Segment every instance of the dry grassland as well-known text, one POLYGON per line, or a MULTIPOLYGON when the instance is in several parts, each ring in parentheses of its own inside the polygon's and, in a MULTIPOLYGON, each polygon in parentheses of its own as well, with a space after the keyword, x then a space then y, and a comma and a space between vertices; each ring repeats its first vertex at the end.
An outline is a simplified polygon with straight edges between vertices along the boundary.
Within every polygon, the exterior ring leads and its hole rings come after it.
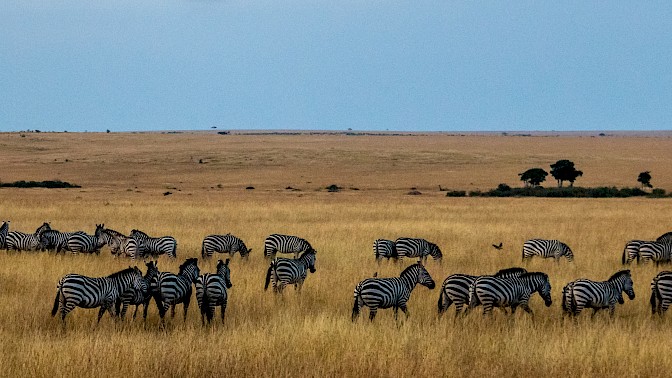
MULTIPOLYGON (((666 376, 672 367, 669 351, 672 320, 651 318, 648 302, 649 284, 659 267, 632 266, 637 298, 617 308, 614 320, 601 313, 593 321, 587 312, 575 323, 561 318, 560 291, 565 282, 581 277, 604 280, 621 268, 620 257, 624 242, 633 238, 650 239, 672 229, 672 199, 534 199, 446 198, 437 185, 458 189, 489 189, 501 182, 518 185, 516 174, 534 166, 545 167, 561 158, 571 158, 585 174, 576 184, 634 186, 638 172, 651 169, 655 186, 672 190, 672 139, 664 137, 502 137, 468 136, 360 137, 313 135, 289 136, 224 136, 200 134, 43 134, 0 134, 0 160, 3 164, 0 181, 60 179, 82 185, 81 190, 0 189, 0 220, 10 219, 12 230, 31 231, 44 221, 63 231, 83 229, 92 233, 96 222, 126 233, 137 227, 151 234, 172 234, 178 241, 178 262, 161 257, 158 269, 174 271, 185 257, 200 256, 200 242, 206 234, 232 232, 254 249, 247 263, 236 256, 232 262, 232 289, 225 323, 202 328, 194 297, 185 323, 179 315, 162 331, 154 303, 146 324, 139 320, 116 323, 107 316, 95 327, 96 310, 75 309, 68 317, 67 331, 61 332, 59 320, 49 317, 58 278, 71 271, 98 277, 129 266, 129 260, 114 259, 105 248, 101 256, 0 253, 0 365, 4 376, 381 376, 615 376, 666 376), (380 276, 395 276, 409 263, 376 265, 370 246, 376 237, 422 236, 437 243, 445 253, 443 264, 426 264, 438 285, 451 273, 485 274, 519 264, 522 241, 534 237, 559 238, 575 251, 575 264, 532 261, 526 268, 550 274, 554 303, 547 309, 537 295, 532 301, 535 320, 521 312, 510 318, 496 311, 492 319, 484 319, 479 312, 454 322, 452 307, 441 320, 435 315, 439 289, 416 288, 409 303, 410 318, 395 324, 391 310, 381 310, 373 324, 368 323, 366 309, 356 324, 350 323, 353 285, 377 271, 380 276), (262 256, 264 237, 273 232, 302 235, 318 250, 317 273, 309 276, 299 296, 290 287, 281 299, 262 289, 267 265, 262 256), (331 184, 361 189, 330 193, 319 189, 331 184), (417 187, 424 195, 405 196, 410 187, 417 187), (502 253, 489 246, 502 241, 502 253)), ((213 271, 217 261, 199 262, 202 271, 213 271)))

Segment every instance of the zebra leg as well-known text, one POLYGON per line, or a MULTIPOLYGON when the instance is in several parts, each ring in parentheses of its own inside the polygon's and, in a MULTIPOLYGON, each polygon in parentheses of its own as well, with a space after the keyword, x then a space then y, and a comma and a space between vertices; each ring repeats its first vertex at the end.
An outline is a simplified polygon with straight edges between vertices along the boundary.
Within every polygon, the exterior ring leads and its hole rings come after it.
POLYGON ((97 324, 99 323, 101 319, 104 314, 108 309, 106 304, 103 304, 100 309, 98 315, 97 320, 97 324))
POLYGON ((370 308, 369 319, 372 323, 377 313, 377 308, 370 308))
POLYGON ((528 313, 534 318, 534 314, 532 310, 529 306, 528 303, 523 303, 520 305, 522 309, 528 313))
POLYGON ((186 322, 188 308, 189 308, 191 297, 191 293, 189 293, 189 294, 186 298, 183 303, 183 307, 184 311, 183 316, 183 320, 186 322))
POLYGON ((394 306, 393 309, 394 316, 395 322, 398 320, 398 309, 400 309, 396 306, 394 306))
POLYGON ((221 319, 223 325, 224 323, 225 317, 225 313, 227 305, 227 300, 224 300, 220 306, 221 312, 221 319))
POLYGON ((139 304, 136 304, 135 306, 135 310, 133 316, 133 320, 137 319, 136 318, 139 306, 139 304))
POLYGON ((659 309, 659 314, 662 318, 663 315, 668 309, 670 305, 670 301, 666 300, 662 301, 661 301, 659 309))
POLYGON ((176 305, 174 304, 172 304, 171 307, 171 318, 174 318, 176 310, 175 309, 176 305))
POLYGON ((599 308, 593 308, 593 313, 591 315, 591 320, 594 319, 595 316, 599 310, 599 308))
POLYGON ((615 307, 615 302, 614 304, 610 304, 609 307, 609 312, 610 318, 613 318, 614 317, 615 307))
POLYGON ((405 314, 407 320, 410 315, 410 312, 409 312, 407 307, 406 304, 402 304, 404 305, 400 305, 399 307, 404 314, 405 314))

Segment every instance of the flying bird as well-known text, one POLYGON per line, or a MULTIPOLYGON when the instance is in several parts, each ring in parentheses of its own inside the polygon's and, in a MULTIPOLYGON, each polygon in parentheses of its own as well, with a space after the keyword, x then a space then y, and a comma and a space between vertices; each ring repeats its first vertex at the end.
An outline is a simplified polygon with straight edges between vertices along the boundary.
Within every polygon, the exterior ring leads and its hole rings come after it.
POLYGON ((500 241, 499 245, 492 244, 492 248, 493 247, 497 250, 502 250, 503 246, 503 243, 501 242, 500 241))

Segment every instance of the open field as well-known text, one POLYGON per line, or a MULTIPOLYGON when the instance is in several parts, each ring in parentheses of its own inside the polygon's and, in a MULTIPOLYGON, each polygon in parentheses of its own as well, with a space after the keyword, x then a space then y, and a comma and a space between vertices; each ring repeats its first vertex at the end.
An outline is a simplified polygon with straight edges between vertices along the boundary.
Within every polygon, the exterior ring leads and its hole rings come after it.
MULTIPOLYGON (((672 335, 670 313, 663 319, 651 318, 648 301, 650 280, 661 268, 632 265, 637 297, 617 308, 614 320, 601 313, 592 322, 588 311, 575 323, 561 318, 560 295, 563 284, 582 276, 602 281, 621 268, 620 259, 624 242, 634 238, 652 239, 672 229, 672 199, 628 199, 446 198, 437 186, 464 190, 493 188, 500 182, 518 186, 517 174, 533 166, 547 167, 562 157, 573 160, 584 173, 576 185, 635 186, 638 172, 651 170, 654 186, 672 191, 672 139, 667 137, 611 137, 391 136, 144 134, 0 134, 0 161, 5 163, 1 181, 59 179, 82 185, 82 189, 0 189, 0 220, 9 219, 13 230, 32 231, 45 220, 61 231, 82 230, 92 232, 97 222, 125 233, 136 227, 151 234, 175 236, 179 243, 177 262, 161 256, 158 269, 174 271, 186 257, 200 256, 200 242, 206 234, 232 232, 254 249, 245 263, 236 255, 231 263, 233 285, 225 324, 202 328, 194 297, 185 323, 179 315, 162 331, 153 302, 146 325, 139 319, 116 324, 107 316, 95 327, 96 310, 75 309, 68 317, 67 331, 62 333, 59 320, 49 317, 58 278, 71 271, 98 277, 126 267, 132 262, 111 257, 105 248, 100 256, 0 253, 0 365, 5 376, 159 376, 224 376, 432 376, 615 375, 666 376, 672 367, 672 359, 666 352, 672 335), (483 319, 479 311, 454 322, 452 307, 441 320, 435 315, 439 289, 416 288, 409 303, 410 317, 395 324, 391 310, 381 310, 373 325, 366 320, 367 309, 354 325, 350 320, 354 284, 378 271, 379 276, 395 276, 408 264, 375 263, 371 247, 374 238, 423 237, 436 242, 444 252, 444 262, 426 264, 438 286, 451 273, 485 274, 519 264, 522 241, 535 237, 563 239, 576 253, 575 263, 533 260, 526 268, 550 274, 554 303, 547 309, 536 294, 531 303, 536 320, 521 312, 510 318, 496 311, 492 319, 483 319), (318 250, 316 273, 309 276, 299 296, 290 287, 281 299, 262 289, 267 266, 262 256, 264 237, 273 232, 302 235, 318 250), (337 194, 322 189, 331 183, 347 188, 337 194), (417 187, 424 195, 405 196, 410 187, 417 187), (505 245, 501 253, 489 246, 500 241, 505 245)), ((217 261, 199 262, 202 271, 213 271, 217 261)))

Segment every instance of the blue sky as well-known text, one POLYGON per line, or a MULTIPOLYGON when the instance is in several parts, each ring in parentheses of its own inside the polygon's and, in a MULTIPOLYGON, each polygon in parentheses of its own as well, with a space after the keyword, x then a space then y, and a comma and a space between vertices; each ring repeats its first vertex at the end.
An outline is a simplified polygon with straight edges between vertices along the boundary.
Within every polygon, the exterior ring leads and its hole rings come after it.
POLYGON ((672 2, 578 1, 325 1, 248 1, 184 0, 140 1, 4 0, 0 2, 0 131, 38 129, 45 131, 101 131, 210 129, 281 129, 479 131, 536 130, 670 130, 672 110, 672 2))

